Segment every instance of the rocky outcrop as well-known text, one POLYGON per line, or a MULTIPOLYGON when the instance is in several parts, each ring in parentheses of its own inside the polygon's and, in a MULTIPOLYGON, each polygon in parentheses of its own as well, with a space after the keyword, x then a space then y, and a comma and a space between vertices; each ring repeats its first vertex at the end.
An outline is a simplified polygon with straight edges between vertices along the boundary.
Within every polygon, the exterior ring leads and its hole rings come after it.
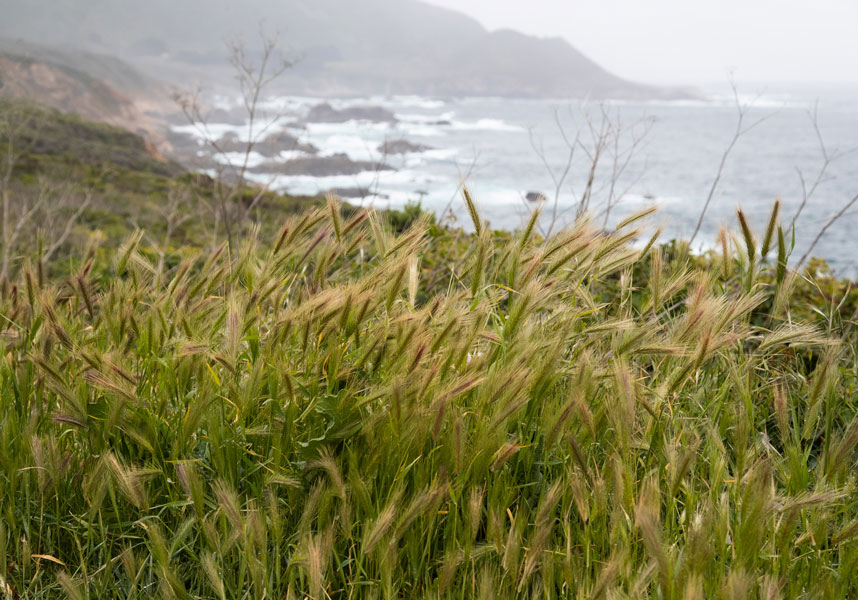
POLYGON ((396 123, 396 116, 390 111, 381 107, 375 106, 357 106, 340 109, 336 109, 327 103, 322 103, 312 107, 305 117, 304 121, 310 123, 342 123, 350 121, 367 121, 379 123, 396 123))
POLYGON ((372 196, 381 199, 387 199, 390 197, 385 194, 380 194, 365 187, 339 187, 328 190, 328 191, 341 198, 348 199, 362 199, 372 196))
MULTIPOLYGON (((318 148, 309 143, 302 142, 296 137, 284 130, 270 135, 263 139, 253 144, 252 150, 266 157, 276 157, 285 151, 298 151, 313 155, 318 152, 318 148)), ((224 135, 216 141, 217 145, 223 152, 245 152, 248 148, 248 144, 232 133, 224 135)))
POLYGON ((384 155, 397 155, 422 152, 433 149, 430 146, 414 143, 404 139, 384 141, 378 148, 378 152, 384 155))
POLYGON ((547 199, 546 195, 541 192, 534 191, 530 191, 526 193, 525 199, 530 202, 545 202, 547 199))
POLYGON ((307 176, 320 177, 342 175, 356 175, 363 172, 374 171, 393 170, 390 166, 385 164, 371 161, 354 161, 342 152, 331 156, 313 156, 297 158, 281 162, 273 161, 266 162, 252 169, 252 172, 296 176, 307 176))

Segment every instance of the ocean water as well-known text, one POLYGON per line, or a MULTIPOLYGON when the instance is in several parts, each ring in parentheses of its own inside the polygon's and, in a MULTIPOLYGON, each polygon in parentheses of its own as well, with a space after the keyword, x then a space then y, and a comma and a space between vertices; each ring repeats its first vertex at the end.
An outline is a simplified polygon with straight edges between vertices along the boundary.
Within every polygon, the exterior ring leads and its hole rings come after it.
MULTIPOLYGON (((653 204, 660 209, 649 220, 652 228, 663 226, 662 240, 691 236, 724 154, 738 126, 737 100, 729 89, 715 91, 707 101, 598 102, 483 98, 450 99, 407 97, 326 100, 337 108, 367 104, 383 106, 397 115, 397 124, 352 121, 340 124, 310 123, 298 128, 292 124, 321 99, 287 97, 268 100, 267 113, 280 115, 266 131, 286 129, 304 141, 314 143, 323 154, 346 153, 351 159, 383 161, 395 169, 391 171, 367 171, 354 176, 290 177, 256 174, 254 178, 281 191, 313 193, 335 188, 365 187, 373 193, 359 202, 380 207, 400 207, 412 201, 467 229, 470 223, 460 193, 463 184, 468 186, 484 218, 495 228, 519 228, 536 205, 524 199, 529 192, 544 193, 542 228, 559 227, 574 217, 585 192, 599 138, 604 140, 590 190, 589 212, 596 225, 610 228, 619 219, 653 204), (382 156, 378 146, 385 141, 403 139, 432 149, 397 156, 382 156), (609 215, 604 214, 609 199, 613 206, 609 215)), ((746 132, 739 137, 725 163, 721 178, 694 246, 700 248, 714 246, 720 226, 736 227, 735 210, 742 207, 761 238, 775 198, 782 199, 781 221, 789 225, 803 199, 802 176, 808 192, 818 177, 828 155, 830 162, 796 224, 794 259, 798 259, 830 217, 858 193, 858 87, 850 88, 767 89, 739 97, 746 132), (815 110, 819 136, 812 121, 815 110)), ((845 276, 858 276, 858 202, 826 234, 814 251, 845 276)), ((247 127, 212 123, 209 130, 217 136, 229 130, 246 137, 247 127)), ((254 165, 263 159, 253 155, 254 165)))

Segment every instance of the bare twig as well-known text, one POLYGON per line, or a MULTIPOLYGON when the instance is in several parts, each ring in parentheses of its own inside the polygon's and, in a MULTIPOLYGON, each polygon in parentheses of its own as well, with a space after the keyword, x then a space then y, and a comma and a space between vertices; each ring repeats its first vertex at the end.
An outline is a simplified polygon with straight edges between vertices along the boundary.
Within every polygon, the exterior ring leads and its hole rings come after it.
POLYGON ((829 167, 838 160, 858 150, 858 148, 853 148, 843 151, 837 149, 829 150, 822 135, 819 125, 818 116, 818 102, 816 102, 812 111, 808 111, 808 115, 812 124, 822 158, 822 163, 809 189, 803 173, 798 167, 796 170, 800 181, 802 192, 802 199, 791 221, 790 230, 794 233, 796 223, 809 201, 822 183, 829 180, 826 176, 829 167))
POLYGON ((254 64, 246 57, 244 42, 236 41, 228 44, 231 54, 231 61, 239 83, 240 94, 247 121, 244 149, 238 161, 233 161, 229 154, 210 131, 203 111, 198 92, 190 94, 179 94, 175 98, 187 119, 221 159, 213 187, 213 196, 217 220, 223 223, 229 247, 233 249, 237 237, 242 234, 246 221, 265 195, 273 179, 261 187, 249 203, 245 203, 242 198, 252 155, 255 147, 266 133, 282 118, 282 114, 261 115, 261 102, 266 89, 293 64, 281 57, 278 63, 275 59, 277 36, 269 37, 260 29, 260 37, 262 41, 262 53, 258 63, 254 64), (228 174, 228 179, 224 175, 225 170, 228 174))
POLYGON ((606 111, 604 105, 599 105, 601 117, 598 129, 594 124, 591 118, 587 118, 587 124, 590 132, 593 148, 591 152, 583 143, 579 142, 583 150, 587 155, 590 160, 590 165, 587 179, 584 190, 578 204, 578 208, 576 212, 576 218, 579 218, 589 211, 590 204, 596 173, 601 157, 607 146, 610 132, 610 125, 608 116, 606 111))
POLYGON ((441 220, 448 220, 452 222, 456 219, 452 209, 453 204, 460 196, 470 178, 476 170, 479 158, 479 153, 475 148, 473 157, 468 164, 466 164, 464 170, 457 160, 456 165, 459 174, 457 187, 454 192, 441 214, 441 220))
POLYGON ((621 149, 621 144, 623 129, 620 115, 617 114, 615 125, 611 126, 613 139, 612 150, 612 169, 608 194, 604 211, 603 228, 607 228, 611 211, 616 205, 645 174, 647 165, 646 160, 643 168, 635 179, 618 194, 616 194, 616 186, 623 176, 640 146, 649 134, 655 122, 654 118, 644 118, 630 128, 631 141, 627 147, 621 149))
POLYGON ((571 171, 580 138, 580 132, 576 132, 574 140, 568 135, 559 117, 559 111, 554 109, 554 118, 557 128, 567 148, 567 156, 558 173, 551 167, 541 139, 538 144, 534 137, 532 127, 529 131, 529 138, 531 146, 545 168, 554 183, 553 203, 548 230, 544 233, 545 237, 550 236, 556 226, 559 216, 559 200, 564 185, 571 171))
POLYGON ((78 195, 67 189, 60 195, 54 187, 41 182, 35 192, 30 185, 13 191, 13 180, 16 167, 21 158, 32 151, 40 140, 41 130, 49 120, 50 113, 47 109, 11 102, 0 104, 0 138, 3 142, 2 169, 0 173, 0 244, 0 280, 4 280, 14 268, 14 256, 33 247, 32 239, 46 234, 50 244, 47 253, 43 258, 49 258, 67 241, 77 221, 90 204, 92 194, 87 194, 71 215, 67 215, 66 209, 75 205, 78 195))
POLYGON ((84 199, 73 214, 66 220, 65 226, 60 234, 49 247, 42 256, 42 262, 48 262, 59 248, 66 242, 75 224, 89 205, 93 195, 89 192, 84 197, 84 199))
POLYGON ((542 233, 549 235, 561 221, 574 209, 575 218, 579 218, 589 211, 597 197, 604 202, 604 207, 600 213, 606 225, 613 209, 645 172, 646 168, 619 191, 628 170, 654 123, 654 119, 645 117, 627 127, 623 122, 619 111, 613 117, 603 105, 599 105, 598 117, 591 114, 582 107, 581 112, 586 123, 589 140, 583 139, 579 128, 573 139, 560 119, 558 111, 554 112, 555 125, 568 151, 559 169, 552 167, 541 140, 537 141, 531 129, 530 136, 531 146, 551 178, 554 185, 553 205, 547 231, 542 233), (578 198, 577 202, 562 210, 559 207, 561 194, 575 167, 575 162, 579 149, 586 158, 586 178, 583 191, 579 195, 570 187, 572 194, 578 198), (600 167, 606 156, 611 158, 611 172, 603 185, 600 180, 600 167))
POLYGON ((837 221, 846 214, 849 210, 858 200, 858 194, 856 194, 834 215, 828 220, 818 233, 799 261, 797 267, 800 268, 811 254, 813 250, 829 228, 837 221))
POLYGON ((689 244, 693 243, 700 230, 710 204, 715 194, 723 174, 725 166, 729 157, 740 138, 773 116, 776 113, 771 113, 756 120, 749 125, 744 124, 751 105, 742 103, 739 97, 737 86, 731 76, 730 82, 738 115, 736 127, 733 136, 722 155, 714 178, 701 211, 694 231, 689 240, 689 244))

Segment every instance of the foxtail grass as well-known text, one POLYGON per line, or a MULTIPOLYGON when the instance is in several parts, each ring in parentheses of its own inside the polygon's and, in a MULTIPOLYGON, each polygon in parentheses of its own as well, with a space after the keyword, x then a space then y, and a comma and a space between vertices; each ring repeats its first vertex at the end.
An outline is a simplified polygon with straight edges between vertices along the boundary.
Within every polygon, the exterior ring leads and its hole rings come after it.
POLYGON ((162 272, 136 231, 110 260, 91 263, 67 280, 52 280, 27 267, 0 295, 0 569, 0 598, 209 598, 851 598, 858 595, 858 531, 856 369, 854 354, 835 329, 813 318, 789 262, 776 206, 759 250, 747 218, 739 212, 739 236, 721 235, 720 251, 706 259, 689 255, 686 244, 660 245, 640 213, 609 234, 581 221, 547 239, 538 235, 535 216, 518 235, 490 231, 466 192, 474 234, 447 230, 422 219, 396 234, 379 212, 344 214, 338 200, 290 219, 269 242, 251 234, 242 250, 189 257, 162 272), (779 258, 771 265, 764 258, 776 243, 779 258))

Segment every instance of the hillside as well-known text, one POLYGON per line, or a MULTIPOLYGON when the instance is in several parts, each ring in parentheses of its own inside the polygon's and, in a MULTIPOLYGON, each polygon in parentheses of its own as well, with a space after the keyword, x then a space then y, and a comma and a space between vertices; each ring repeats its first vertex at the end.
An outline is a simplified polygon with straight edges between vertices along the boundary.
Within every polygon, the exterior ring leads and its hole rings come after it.
MULTIPOLYGON (((35 161, 39 164, 31 169, 42 171, 49 165, 64 165, 71 170, 65 171, 65 176, 73 177, 74 166, 108 169, 120 168, 135 172, 144 172, 162 176, 174 176, 185 170, 176 163, 166 160, 142 137, 123 128, 95 122, 74 114, 65 114, 57 110, 22 101, 12 101, 0 98, 0 114, 4 117, 11 115, 17 122, 23 122, 26 126, 16 131, 13 140, 13 150, 27 162, 35 161)), ((0 127, 0 143, 5 144, 8 140, 8 133, 0 127)))
MULTIPOLYGON (((140 227, 151 237, 161 239, 170 228, 168 255, 180 252, 186 247, 201 247, 208 239, 209 232, 217 228, 220 214, 210 209, 217 187, 209 177, 188 172, 178 163, 166 159, 142 137, 119 127, 95 122, 26 101, 0 98, 0 192, 8 192, 11 199, 9 221, 20 232, 8 250, 12 257, 34 252, 34 240, 48 240, 59 236, 67 216, 80 206, 81 211, 55 254, 48 271, 66 271, 70 265, 56 258, 82 253, 93 241, 105 248, 116 248, 128 232, 140 227), (13 168, 7 190, 3 190, 8 147, 12 149, 13 168)), ((319 200, 267 193, 257 205, 272 219, 262 229, 269 233, 283 217, 319 200)), ((253 197, 258 189, 238 190, 236 198, 253 197)), ((5 252, 0 238, 0 256, 5 252)))
POLYGON ((283 49, 298 62, 286 81, 292 92, 323 95, 396 94, 477 95, 660 97, 687 95, 688 91, 642 86, 607 72, 562 39, 542 39, 507 31, 488 32, 475 19, 416 0, 368 0, 358 3, 341 0, 252 0, 239 4, 229 0, 187 0, 179 4, 165 0, 145 2, 94 0, 85 3, 55 0, 0 0, 0 12, 12 16, 0 22, 0 35, 118 55, 153 74, 185 83, 194 78, 227 82, 225 41, 239 37, 251 43, 257 39, 261 21, 268 32, 279 31, 283 49))
POLYGON ((170 99, 168 87, 156 82, 119 60, 112 57, 88 53, 65 51, 33 44, 19 44, 0 38, 0 97, 31 100, 66 113, 76 114, 90 120, 117 126, 142 135, 160 152, 169 152, 170 147, 166 140, 164 115, 175 108, 170 99))
POLYGON ((104 82, 125 96, 131 97, 146 109, 163 111, 167 102, 172 109, 171 87, 154 78, 146 75, 126 62, 113 55, 27 41, 11 37, 0 37, 0 53, 11 56, 24 57, 32 61, 43 62, 70 72, 77 72, 77 78, 83 73, 90 78, 104 82))

